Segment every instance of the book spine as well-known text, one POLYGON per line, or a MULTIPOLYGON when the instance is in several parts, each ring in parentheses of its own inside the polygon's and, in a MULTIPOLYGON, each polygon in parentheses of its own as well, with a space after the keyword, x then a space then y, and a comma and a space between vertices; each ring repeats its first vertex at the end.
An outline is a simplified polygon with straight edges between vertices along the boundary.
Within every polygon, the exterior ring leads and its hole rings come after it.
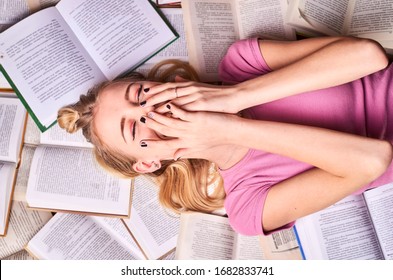
POLYGON ((48 127, 45 127, 36 116, 33 111, 20 92, 3 66, 3 65, 0 64, 0 71, 4 76, 7 81, 10 85, 17 96, 22 103, 23 104, 30 115, 31 117, 37 125, 41 132, 43 132, 53 125, 57 122, 57 120, 48 127))
POLYGON ((293 228, 296 238, 297 242, 298 242, 301 255, 303 260, 307 260, 306 259, 303 249, 298 233, 296 229, 296 226, 293 227, 293 228))

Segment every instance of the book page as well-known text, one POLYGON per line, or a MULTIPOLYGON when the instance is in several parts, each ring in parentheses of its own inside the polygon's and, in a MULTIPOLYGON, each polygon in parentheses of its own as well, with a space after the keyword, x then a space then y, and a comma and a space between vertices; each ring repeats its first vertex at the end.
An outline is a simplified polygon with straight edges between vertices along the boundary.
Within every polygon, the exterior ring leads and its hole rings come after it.
POLYGON ((12 255, 5 258, 2 259, 4 260, 34 260, 34 259, 27 251, 23 250, 20 251, 12 255))
POLYGON ((288 7, 288 3, 287 0, 236 0, 238 16, 237 14, 239 25, 239 33, 240 39, 251 38, 256 37, 270 39, 279 39, 294 40, 296 39, 296 35, 293 29, 289 26, 285 24, 285 19, 288 7))
POLYGON ((158 188, 153 181, 143 176, 138 176, 135 180, 132 201, 131 215, 129 219, 122 219, 146 255, 148 259, 157 259, 169 252, 171 250, 175 248, 179 229, 179 216, 162 207, 158 200, 158 188))
POLYGON ((266 236, 260 236, 259 238, 261 247, 263 248, 264 255, 266 259, 277 260, 301 260, 302 257, 295 233, 292 227, 291 229, 286 229, 278 231, 266 236))
POLYGON ((296 228, 302 249, 306 259, 328 259, 337 260, 342 259, 346 260, 363 259, 382 259, 383 257, 365 202, 361 194, 356 196, 350 196, 331 206, 323 210, 300 219, 296 223, 296 228))
POLYGON ((60 12, 69 24, 72 29, 106 76, 109 81, 119 75, 137 67, 167 45, 177 38, 172 31, 153 8, 149 1, 131 0, 105 1, 83 0, 70 0, 60 2, 57 6, 60 12))
POLYGON ((44 128, 40 127, 42 131, 56 120, 58 109, 64 106, 75 102, 79 99, 79 95, 86 92, 93 85, 106 79, 89 56, 84 50, 83 46, 74 35, 55 8, 48 8, 30 16, 0 34, 0 49, 2 53, 1 63, 7 73, 18 90, 20 97, 30 109, 30 113, 36 117, 44 128))
POLYGON ((364 194, 369 211, 384 255, 384 259, 393 260, 393 193, 393 183, 391 183, 386 185, 366 191, 364 194))
POLYGON ((26 198, 30 207, 39 208, 89 212, 99 214, 112 214, 122 216, 128 216, 130 205, 130 185, 131 181, 127 179, 120 179, 110 174, 98 165, 93 156, 92 150, 88 149, 68 148, 53 147, 47 146, 38 146, 35 152, 31 166, 29 178, 26 198))
POLYGON ((122 219, 146 254, 149 259, 156 259, 164 255, 175 247, 179 224, 179 217, 175 214, 164 208, 158 203, 158 187, 154 182, 147 178, 139 175, 135 180, 132 201, 131 219, 122 219))
POLYGON ((111 236, 116 235, 117 239, 126 247, 130 250, 135 258, 143 260, 147 258, 145 256, 139 247, 135 239, 133 238, 128 229, 125 225, 122 219, 117 218, 99 217, 94 217, 94 219, 99 219, 102 226, 107 227, 111 232, 111 236))
POLYGON ((233 259, 236 234, 229 224, 228 219, 224 217, 213 215, 194 212, 184 212, 180 216, 181 223, 178 240, 176 248, 176 259, 186 260, 195 259, 228 260, 233 259))
POLYGON ((230 0, 182 0, 182 6, 184 17, 184 21, 187 39, 187 45, 190 63, 197 71, 202 81, 209 82, 213 82, 218 81, 218 67, 219 63, 225 54, 229 46, 234 42, 239 39, 239 34, 234 3, 230 0))
POLYGON ((9 219, 10 207, 12 197, 12 193, 14 178, 16 170, 16 164, 10 163, 0 162, 0 179, 1 177, 0 184, 0 235, 5 235, 6 233, 8 223, 9 219))
POLYGON ((6 25, 14 24, 19 21, 31 14, 31 13, 36 11, 47 7, 52 6, 59 2, 59 0, 1 0, 0 19, 0 24, 8 24, 6 25))
POLYGON ((88 216, 62 213, 57 213, 31 240, 25 249, 32 255, 39 259, 56 260, 130 260, 137 259, 131 250, 123 245, 107 228, 102 226, 97 220, 88 216))
POLYGON ((304 20, 310 24, 316 30, 325 34, 332 35, 345 35, 347 29, 346 25, 352 13, 353 9, 353 1, 347 0, 344 1, 340 0, 327 1, 321 0, 299 0, 299 11, 304 20))
POLYGON ((93 148, 93 145, 87 141, 83 135, 82 130, 78 130, 77 132, 73 133, 67 133, 65 129, 60 128, 57 123, 50 128, 46 131, 40 134, 40 143, 44 145, 66 146, 77 147, 93 148))
POLYGON ((37 126, 31 118, 32 117, 28 117, 27 123, 24 140, 25 144, 32 145, 44 145, 65 146, 76 147, 93 148, 93 145, 87 141, 83 135, 82 130, 78 130, 77 132, 73 133, 67 133, 64 129, 60 128, 57 123, 50 128, 44 132, 40 131, 37 126))
POLYGON ((148 60, 146 63, 157 63, 165 59, 177 59, 185 61, 188 61, 188 55, 186 39, 185 31, 184 26, 183 12, 181 8, 163 8, 159 10, 164 14, 164 15, 169 22, 179 35, 179 37, 177 40, 161 51, 155 56, 148 60))
POLYGON ((326 35, 347 35, 368 38, 376 40, 383 46, 388 53, 391 53, 392 46, 391 42, 393 37, 392 32, 392 28, 393 16, 391 3, 388 1, 348 0, 344 1, 336 0, 331 1, 313 0, 291 0, 289 6, 286 18, 287 23, 295 28, 298 33, 311 37, 326 35))
POLYGON ((0 19, 0 24, 13 24, 19 21, 31 13, 30 12, 29 6, 27 0, 3 0, 2 2, 1 0, 0 19))
POLYGON ((169 0, 158 0, 156 1, 158 5, 171 4, 180 4, 181 1, 169 0))
MULTIPOLYGON (((179 38, 174 42, 165 48, 155 56, 154 56, 136 69, 134 70, 140 73, 147 77, 151 69, 158 63, 164 60, 171 59, 176 59, 184 61, 189 61, 187 46, 182 9, 178 8, 162 8, 161 11, 165 16, 177 32, 179 34, 179 38)), ((174 74, 173 78, 176 76, 174 74)))
POLYGON ((159 259, 162 260, 175 260, 175 249, 173 249, 173 250, 169 252, 161 258, 159 259))
POLYGON ((357 36, 369 38, 374 39, 380 41, 393 40, 393 6, 391 1, 369 0, 356 0, 354 9, 353 14, 350 18, 350 22, 346 34, 353 36, 357 36))
POLYGON ((12 88, 2 73, 0 73, 0 90, 12 90, 12 88))
POLYGON ((118 240, 133 252, 133 256, 134 254, 137 259, 146 259, 146 258, 143 253, 138 246, 138 245, 131 235, 121 218, 98 217, 91 217, 97 220, 101 225, 111 231, 111 236, 116 235, 118 240))
POLYGON ((26 112, 19 100, 15 98, 0 98, 0 161, 8 161, 16 163, 18 162, 19 152, 20 151, 23 132, 24 123, 25 123, 26 112))
POLYGON ((308 22, 306 21, 301 12, 299 9, 299 4, 300 0, 292 0, 287 2, 289 2, 289 3, 285 19, 286 24, 287 24, 295 28, 297 33, 299 30, 309 32, 313 32, 314 30, 313 26, 308 22))
POLYGON ((4 90, 0 89, 0 98, 17 98, 17 96, 13 91, 9 90, 4 90))
POLYGON ((24 146, 22 150, 20 165, 19 166, 15 185, 14 189, 13 198, 15 200, 22 201, 26 202, 26 196, 28 181, 30 170, 32 160, 36 147, 32 146, 24 146))
POLYGON ((31 10, 34 12, 40 9, 43 9, 52 6, 56 5, 60 0, 27 0, 28 3, 31 10))
POLYGON ((25 203, 21 201, 13 201, 10 216, 8 231, 6 236, 0 239, 0 259, 7 257, 16 253, 23 249, 33 236, 49 221, 52 216, 53 215, 49 212, 36 211, 27 209, 25 203))
POLYGON ((36 146, 40 144, 40 137, 41 133, 38 127, 30 116, 28 116, 27 121, 24 138, 24 143, 28 145, 36 146))
POLYGON ((259 237, 257 236, 247 236, 239 234, 236 235, 235 244, 236 242, 233 259, 242 260, 260 260, 265 259, 263 250, 262 249, 259 242, 259 237))

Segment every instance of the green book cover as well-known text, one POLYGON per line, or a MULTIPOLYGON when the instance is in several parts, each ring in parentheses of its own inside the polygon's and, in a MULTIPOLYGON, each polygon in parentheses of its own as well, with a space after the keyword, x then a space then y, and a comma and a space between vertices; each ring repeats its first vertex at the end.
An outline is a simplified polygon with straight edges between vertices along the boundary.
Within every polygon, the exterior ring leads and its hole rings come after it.
MULTIPOLYGON (((39 128, 43 132, 45 131, 56 123, 56 119, 43 121, 39 116, 39 112, 44 112, 44 110, 49 110, 47 115, 55 115, 60 108, 53 108, 49 101, 44 104, 39 104, 40 110, 29 102, 29 98, 34 98, 28 90, 22 90, 21 86, 28 89, 27 82, 23 79, 14 77, 21 76, 22 70, 18 69, 17 73, 14 74, 12 68, 16 68, 14 60, 8 57, 7 49, 7 45, 17 46, 18 41, 6 42, 17 39, 12 38, 20 35, 21 39, 34 33, 34 25, 45 24, 51 20, 44 17, 45 13, 56 16, 55 19, 60 18, 59 21, 63 21, 62 16, 58 17, 55 12, 47 10, 54 8, 52 7, 37 12, 29 16, 8 29, 0 35, 0 70, 39 128), (27 30, 25 35, 23 30, 27 30), (31 30, 29 26, 33 26, 31 30)), ((123 57, 124 60, 134 55, 137 62, 139 57, 143 58, 139 61, 120 71, 115 71, 111 72, 107 69, 101 69, 93 57, 94 55, 100 59, 97 53, 91 55, 92 50, 83 45, 82 39, 78 38, 72 43, 78 46, 82 46, 78 50, 84 57, 88 57, 87 61, 91 60, 94 65, 87 64, 95 69, 92 73, 102 72, 93 80, 84 84, 85 87, 91 87, 97 84, 108 80, 107 76, 114 76, 118 77, 123 76, 137 68, 179 38, 178 34, 170 24, 154 3, 150 1, 142 2, 130 0, 130 7, 137 9, 137 13, 142 14, 144 21, 152 19, 148 24, 157 30, 158 35, 155 37, 150 37, 151 41, 140 47, 137 51, 145 51, 147 52, 136 57, 133 49, 123 57), (102 76, 106 79, 97 78, 102 76), (161 37, 161 33, 166 35, 161 37)), ((81 1, 71 0, 67 2, 64 0, 58 3, 55 7, 62 3, 64 6, 77 4, 81 1)), ((76 93, 80 95, 86 93, 83 89, 80 93, 70 90, 74 97, 63 100, 73 99, 71 103, 77 102, 79 98, 74 101, 76 93)), ((125 20, 127 24, 132 25, 137 24, 130 15, 130 18, 125 20)), ((107 4, 96 0, 92 5, 96 3, 98 7, 106 7, 107 4)), ((126 36, 126 32, 124 28, 121 35, 126 36)), ((93 3, 90 1, 82 1, 83 3, 93 3)), ((124 9, 124 7, 115 7, 115 9, 124 9)), ((109 41, 115 45, 116 42, 109 41)), ((47 50, 44 45, 43 50, 47 50)), ((45 90, 52 86, 49 85, 45 90)), ((43 69, 37 69, 38 72, 43 69)), ((66 35, 70 34, 65 31, 66 35)), ((23 54, 23 47, 21 51, 23 54)), ((62 62, 60 59, 58 63, 62 62)))

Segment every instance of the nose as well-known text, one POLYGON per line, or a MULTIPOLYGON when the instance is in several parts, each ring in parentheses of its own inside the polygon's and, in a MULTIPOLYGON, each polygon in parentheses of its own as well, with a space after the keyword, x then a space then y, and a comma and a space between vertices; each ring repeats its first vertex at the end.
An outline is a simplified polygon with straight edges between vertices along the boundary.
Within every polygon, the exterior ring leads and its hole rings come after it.
POLYGON ((151 106, 146 106, 148 107, 140 107, 143 114, 146 115, 150 112, 154 111, 155 107, 151 106))

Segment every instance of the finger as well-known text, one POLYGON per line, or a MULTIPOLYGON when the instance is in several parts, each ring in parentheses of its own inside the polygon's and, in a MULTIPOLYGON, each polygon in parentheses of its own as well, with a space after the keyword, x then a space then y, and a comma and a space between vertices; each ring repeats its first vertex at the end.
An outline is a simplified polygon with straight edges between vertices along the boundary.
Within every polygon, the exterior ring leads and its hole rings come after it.
POLYGON ((183 135, 184 133, 182 129, 184 122, 183 120, 177 119, 169 116, 163 115, 153 112, 149 112, 147 117, 143 116, 140 121, 143 124, 157 133, 163 135, 170 137, 174 137, 177 138, 183 135))
POLYGON ((175 78, 175 82, 186 82, 191 80, 186 79, 179 75, 176 75, 175 78))
POLYGON ((170 83, 160 84, 150 88, 144 95, 145 99, 142 103, 141 101, 141 106, 152 106, 157 104, 161 102, 168 101, 176 98, 177 99, 181 97, 191 95, 195 93, 208 92, 217 90, 219 86, 207 84, 197 83, 190 81, 186 82, 170 83))
MULTIPOLYGON (((169 111, 168 113, 172 113, 170 114, 160 114, 156 112, 149 112, 147 116, 150 121, 154 121, 168 128, 170 128, 176 130, 180 130, 183 126, 185 123, 185 121, 179 118, 172 118, 173 112, 169 111)), ((168 111, 169 110, 171 109, 167 107, 168 111)))
POLYGON ((151 129, 155 132, 160 135, 164 135, 170 137, 177 137, 181 134, 177 128, 170 127, 159 122, 158 122, 152 118, 146 117, 148 116, 142 116, 140 120, 141 124, 151 129))
MULTIPOLYGON (((182 108, 185 106, 183 105, 189 104, 195 102, 198 98, 198 96, 193 94, 189 95, 188 95, 171 100, 170 99, 170 103, 182 108)), ((155 108, 155 111, 159 113, 165 113, 169 111, 166 105, 168 104, 168 102, 166 103, 161 105, 155 108)))
POLYGON ((170 89, 165 89, 153 95, 146 95, 145 93, 144 99, 141 103, 140 101, 140 106, 143 107, 154 106, 158 104, 167 102, 177 97, 177 89, 173 88, 168 88, 170 89))
POLYGON ((166 105, 168 104, 166 103, 158 107, 156 107, 154 111, 160 114, 165 114, 169 112, 170 111, 167 107, 166 105))
POLYGON ((190 121, 192 116, 192 113, 186 111, 180 108, 172 103, 168 103, 166 106, 176 119, 177 118, 178 118, 184 121, 190 121))
POLYGON ((186 87, 191 85, 195 82, 191 81, 185 80, 185 82, 170 82, 162 84, 155 85, 149 88, 147 92, 143 93, 147 96, 150 96, 155 95, 164 91, 169 90, 167 89, 172 89, 176 87, 186 87))
POLYGON ((144 139, 140 141, 140 145, 142 148, 146 148, 158 150, 171 150, 171 149, 175 151, 179 145, 179 140, 177 139, 144 139))

